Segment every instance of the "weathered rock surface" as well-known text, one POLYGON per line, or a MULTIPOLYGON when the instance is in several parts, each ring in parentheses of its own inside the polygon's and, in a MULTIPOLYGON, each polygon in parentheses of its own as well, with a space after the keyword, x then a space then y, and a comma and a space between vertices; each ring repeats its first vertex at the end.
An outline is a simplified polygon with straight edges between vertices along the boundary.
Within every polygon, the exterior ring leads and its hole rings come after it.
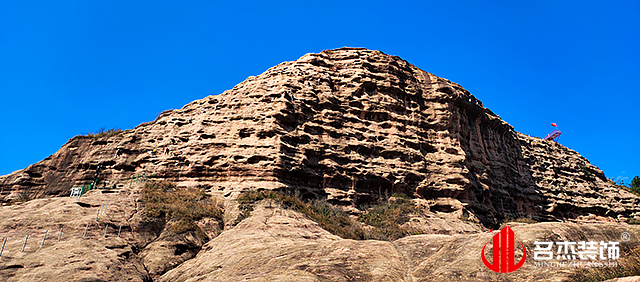
POLYGON ((221 223, 211 218, 206 218, 197 222, 201 233, 190 231, 179 235, 168 231, 171 222, 167 223, 162 218, 151 221, 143 216, 144 209, 139 201, 139 183, 116 191, 93 190, 79 198, 64 197, 33 200, 25 203, 2 207, 0 214, 0 240, 8 238, 0 258, 0 281, 149 281, 195 256, 202 246, 221 232, 221 223), (23 252, 22 248, 27 233, 29 237, 23 252), (44 231, 48 231, 46 239, 44 231))
MULTIPOLYGON (((159 236, 155 240, 144 247, 140 254, 142 261, 151 277, 156 277, 163 274, 167 271, 184 262, 196 256, 202 247, 210 238, 207 236, 198 236, 197 232, 191 231, 179 234, 175 234, 170 231, 171 224, 167 224, 165 228, 159 236)), ((210 230, 215 232, 220 228, 214 225, 210 230)))
POLYGON ((299 213, 262 202, 250 216, 232 229, 226 231, 206 244, 197 257, 164 274, 159 281, 565 281, 576 269, 572 267, 560 268, 536 267, 532 255, 533 241, 620 241, 620 236, 624 231, 631 235, 629 242, 620 242, 621 257, 625 257, 624 250, 637 247, 640 234, 640 226, 607 223, 591 224, 562 223, 510 224, 515 234, 515 240, 523 243, 529 253, 523 268, 511 273, 495 273, 485 267, 479 257, 483 246, 490 241, 497 231, 472 234, 440 235, 436 234, 410 236, 391 242, 369 240, 361 241, 342 239, 325 231, 299 213))
POLYGON ((617 240, 622 232, 629 232, 634 239, 627 244, 637 244, 638 227, 624 224, 629 218, 640 217, 640 198, 610 183, 601 171, 576 152, 554 142, 520 134, 459 85, 423 71, 397 57, 366 49, 344 48, 306 55, 294 62, 285 62, 222 93, 192 102, 181 109, 164 112, 154 121, 105 137, 78 136, 71 139, 59 151, 40 162, 0 178, 0 201, 6 203, 26 195, 40 199, 0 208, 0 235, 13 238, 0 258, 0 281, 150 281, 239 281, 410 281, 565 280, 570 269, 538 270, 528 261, 522 271, 500 276, 487 270, 478 258, 481 248, 493 235, 485 231, 508 219, 529 218, 539 221, 565 221, 513 226, 517 239, 532 249, 532 240, 583 237, 595 240, 617 240), (250 217, 233 226, 239 212, 235 197, 242 191, 252 188, 294 190, 309 198, 325 198, 356 213, 359 205, 395 193, 406 193, 425 211, 407 223, 428 234, 406 237, 393 242, 345 240, 331 234, 300 214, 261 203, 250 217), (138 186, 130 184, 131 175, 143 172, 151 179, 173 181, 179 186, 197 187, 225 199, 224 224, 206 218, 197 223, 207 238, 193 233, 175 237, 167 232, 164 220, 152 223, 142 221, 138 186), (101 238, 99 232, 92 232, 94 240, 73 239, 18 253, 21 235, 65 226, 65 233, 81 233, 107 199, 120 217, 103 217, 97 223, 114 228, 122 223, 129 227, 125 236, 101 238), (55 197, 69 195, 71 186, 98 180, 98 187, 112 186, 121 191, 118 195, 93 191, 78 200, 55 197))
POLYGON ((156 177, 175 181, 184 186, 199 186, 226 193, 247 188, 282 188, 295 189, 339 203, 350 205, 369 201, 373 198, 398 192, 429 200, 432 210, 449 212, 459 210, 471 213, 487 226, 494 226, 506 218, 531 217, 537 220, 624 220, 639 213, 640 198, 609 183, 602 172, 577 153, 552 141, 545 141, 518 133, 459 85, 425 72, 397 57, 364 49, 345 48, 306 55, 294 62, 285 62, 243 82, 219 95, 192 102, 181 109, 164 112, 154 121, 109 137, 75 137, 50 157, 25 169, 0 178, 0 194, 6 201, 27 187, 41 195, 67 195, 72 185, 92 180, 97 172, 99 180, 114 180, 143 170, 156 177))
POLYGON ((65 197, 33 200, 25 203, 2 207, 0 214, 0 239, 8 238, 0 259, 0 281, 149 281, 150 278, 137 252, 156 237, 140 227, 139 223, 131 219, 138 211, 134 194, 124 190, 121 194, 103 194, 99 191, 92 191, 80 199, 65 197), (22 248, 27 233, 29 237, 23 253, 22 248), (42 246, 45 231, 49 232, 42 246), (106 208, 98 218, 98 211, 106 208), (103 236, 107 225, 107 237, 103 236), (132 232, 132 228, 138 228, 137 232, 132 232), (119 229, 121 232, 120 237, 116 236, 119 229))
MULTIPOLYGON (((511 224, 517 241, 523 243, 529 253, 526 263, 520 270, 507 274, 494 273, 486 268, 480 260, 481 249, 497 231, 468 234, 434 234, 409 236, 392 242, 370 240, 362 241, 343 239, 328 232, 302 214, 282 207, 268 200, 258 203, 250 216, 206 243, 195 257, 184 258, 181 253, 175 253, 175 241, 196 241, 187 234, 181 238, 167 238, 167 235, 153 235, 158 231, 140 224, 135 218, 140 211, 132 197, 136 193, 104 194, 94 190, 79 200, 70 198, 39 199, 23 204, 5 207, 0 215, 0 237, 10 237, 0 260, 0 281, 152 281, 264 281, 565 281, 576 268, 554 268, 536 267, 532 260, 533 241, 620 241, 621 257, 625 258, 625 251, 638 246, 640 227, 621 223, 596 223, 590 224, 564 223, 511 224), (109 203, 107 211, 96 221, 96 213, 107 199, 109 203), (26 233, 32 234, 24 252, 19 251, 26 233), (41 248, 42 230, 50 230, 49 238, 41 248), (57 231, 60 226, 65 226, 61 242, 57 242, 57 231), (119 239, 115 230, 121 223, 125 227, 119 239), (107 238, 102 237, 104 224, 109 224, 107 238), (619 240, 623 232, 630 234, 629 241, 619 240), (87 221, 91 224, 86 237, 82 237, 87 221), (162 243, 169 247, 161 248, 162 243)), ((217 232, 214 228, 206 231, 217 232)))

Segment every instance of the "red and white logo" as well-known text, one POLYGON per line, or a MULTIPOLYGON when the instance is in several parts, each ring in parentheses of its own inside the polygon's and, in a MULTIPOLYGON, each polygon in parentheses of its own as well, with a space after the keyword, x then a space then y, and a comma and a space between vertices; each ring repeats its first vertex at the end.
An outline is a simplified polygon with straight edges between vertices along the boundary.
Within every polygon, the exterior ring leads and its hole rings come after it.
POLYGON ((494 235, 493 240, 493 262, 491 263, 485 258, 485 249, 488 243, 483 247, 481 255, 484 264, 491 270, 495 272, 504 273, 512 272, 520 268, 524 263, 526 259, 526 250, 521 242, 518 242, 522 248, 523 256, 519 262, 515 265, 515 250, 514 233, 511 228, 508 226, 501 230, 498 234, 494 235))

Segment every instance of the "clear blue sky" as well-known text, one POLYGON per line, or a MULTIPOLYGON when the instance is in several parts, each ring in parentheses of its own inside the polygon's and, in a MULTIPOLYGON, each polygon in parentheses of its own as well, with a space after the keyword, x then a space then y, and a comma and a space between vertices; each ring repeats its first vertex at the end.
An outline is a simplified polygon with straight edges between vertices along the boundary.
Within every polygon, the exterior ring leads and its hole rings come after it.
POLYGON ((162 110, 178 108, 194 100, 229 89, 249 76, 256 75, 281 62, 294 60, 305 54, 345 46, 375 49, 398 56, 427 71, 461 84, 521 133, 542 137, 552 130, 550 123, 555 122, 563 132, 560 143, 579 152, 613 179, 631 178, 640 174, 640 119, 638 111, 640 98, 640 1, 418 1, 414 3, 399 1, 312 1, 273 2, 265 1, 22 1, 4 0, 0 4, 0 174, 7 174, 41 160, 57 151, 69 138, 105 127, 127 129, 154 119, 162 110))

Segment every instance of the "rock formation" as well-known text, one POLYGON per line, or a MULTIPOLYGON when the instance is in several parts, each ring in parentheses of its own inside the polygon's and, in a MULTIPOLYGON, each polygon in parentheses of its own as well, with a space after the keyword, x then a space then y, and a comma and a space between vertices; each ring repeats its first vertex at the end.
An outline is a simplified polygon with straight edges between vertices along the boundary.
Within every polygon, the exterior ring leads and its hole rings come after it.
POLYGON ((575 152, 554 142, 520 134, 459 85, 421 70, 397 57, 366 49, 343 48, 306 55, 294 62, 285 62, 243 82, 219 95, 192 102, 181 109, 164 112, 154 121, 108 137, 75 136, 55 154, 25 169, 0 178, 0 194, 6 203, 22 190, 28 188, 42 196, 67 195, 72 185, 91 181, 97 173, 99 180, 113 182, 144 170, 155 178, 169 179, 185 186, 200 186, 227 193, 247 188, 292 189, 303 191, 310 196, 323 197, 336 204, 353 205, 394 193, 405 193, 413 197, 429 200, 430 210, 446 212, 462 211, 476 217, 487 226, 495 225, 505 218, 531 217, 536 220, 555 220, 595 218, 624 221, 639 211, 639 197, 616 188, 599 169, 575 152))
MULTIPOLYGON (((498 278, 469 256, 478 255, 480 246, 492 237, 485 231, 511 219, 525 218, 546 223, 514 227, 529 249, 540 233, 549 238, 563 238, 568 231, 589 234, 595 239, 614 240, 624 228, 637 241, 639 230, 623 223, 640 215, 640 198, 610 182, 601 171, 576 152, 554 142, 518 133, 461 86, 423 71, 397 57, 361 48, 342 48, 304 56, 293 62, 285 62, 222 93, 189 103, 181 109, 165 111, 153 121, 128 130, 100 136, 74 136, 59 151, 40 162, 0 178, 0 201, 7 204, 24 195, 37 199, 24 204, 1 208, 0 236, 70 226, 69 232, 79 233, 94 215, 85 208, 97 208, 103 200, 118 199, 119 218, 103 218, 97 226, 127 226, 128 238, 108 237, 89 242, 79 239, 25 253, 0 256, 0 278, 10 281, 30 280, 35 273, 50 280, 116 281, 120 278, 138 281, 183 281, 187 280, 222 281, 252 279, 280 280, 383 281, 437 281, 465 279, 479 281, 498 278), (299 213, 260 203, 250 217, 241 220, 235 198, 240 192, 252 189, 274 189, 297 192, 307 199, 324 199, 357 215, 361 205, 398 193, 409 195, 424 210, 425 216, 410 219, 426 235, 410 236, 393 242, 345 240, 329 233, 299 213), (176 237, 167 231, 167 222, 142 223, 138 194, 140 186, 131 181, 133 175, 143 173, 151 180, 168 180, 180 186, 200 188, 224 200, 224 223, 206 218, 197 224, 205 234, 188 233, 176 237), (97 186, 119 190, 117 198, 98 189, 77 200, 57 196, 68 196, 72 186, 97 181, 97 186), (64 212, 68 214, 43 221, 40 215, 64 212), (598 228, 563 222, 599 222, 598 228), (53 252, 62 246, 68 249, 64 255, 53 252), (55 261, 41 260, 42 255, 55 257, 55 261), (76 208, 59 210, 62 205, 76 208), (81 276, 68 274, 83 271, 81 276)), ((528 269, 534 279, 549 279, 548 271, 528 269)), ((567 272, 551 272, 559 277, 567 277, 567 272)), ((19 248, 13 240, 9 248, 19 248)))

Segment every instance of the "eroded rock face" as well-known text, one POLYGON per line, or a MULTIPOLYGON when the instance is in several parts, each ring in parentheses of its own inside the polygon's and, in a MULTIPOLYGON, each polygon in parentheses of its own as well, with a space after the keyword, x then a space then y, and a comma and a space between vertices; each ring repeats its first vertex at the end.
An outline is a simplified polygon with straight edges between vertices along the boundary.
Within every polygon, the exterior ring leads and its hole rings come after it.
POLYGON ((166 222, 166 218, 151 218, 144 216, 145 212, 144 206, 139 200, 141 182, 117 191, 93 190, 79 198, 61 197, 38 199, 19 204, 0 207, 0 244, 7 238, 0 260, 0 281, 152 281, 167 271, 196 256, 203 245, 221 232, 222 223, 215 218, 203 218, 194 223, 198 226, 195 230, 178 233, 172 232, 170 228, 172 221, 166 222), (23 252, 22 249, 27 233, 29 236, 23 252))
POLYGON ((134 218, 139 212, 139 208, 135 201, 137 194, 135 185, 131 190, 122 191, 118 194, 114 193, 104 194, 99 191, 91 191, 80 199, 76 198, 63 197, 33 200, 25 203, 0 207, 0 240, 7 240, 0 258, 0 281, 134 281, 145 282, 151 279, 139 254, 140 250, 155 239, 155 235, 141 227, 140 222, 134 218), (26 235, 30 235, 25 245, 26 235), (99 217, 97 211, 102 211, 99 217), (44 237, 47 230, 49 235, 44 237))
POLYGON ((570 267, 537 267, 532 253, 535 241, 579 241, 583 240, 620 242, 621 259, 629 249, 637 248, 640 227, 618 223, 583 224, 554 222, 550 223, 524 224, 509 223, 515 234, 515 240, 525 246, 528 254, 523 267, 513 273, 497 273, 490 270, 483 264, 480 253, 484 245, 490 242, 497 231, 451 235, 433 234, 409 236, 392 242, 371 240, 361 241, 342 239, 325 231, 302 214, 263 202, 257 206, 252 215, 232 229, 225 231, 205 245, 197 257, 184 263, 161 276, 158 281, 459 281, 566 281, 577 269, 570 267), (632 238, 628 241, 620 241, 620 236, 624 231, 632 238))
POLYGON ((520 134, 459 85, 421 70, 400 58, 365 49, 343 48, 304 56, 296 61, 283 63, 243 82, 219 95, 192 102, 181 109, 164 112, 154 121, 109 137, 75 137, 50 157, 25 169, 0 178, 0 195, 7 201, 23 189, 30 188, 39 195, 67 195, 72 185, 97 179, 113 182, 143 171, 153 178, 174 181, 183 186, 201 186, 224 195, 247 188, 289 189, 302 191, 305 196, 325 197, 333 203, 355 206, 392 193, 404 193, 427 201, 430 209, 437 212, 461 212, 472 215, 487 226, 495 226, 506 218, 530 217, 536 220, 598 220, 620 221, 638 215, 640 198, 609 183, 602 172, 574 151, 555 143, 520 134))

